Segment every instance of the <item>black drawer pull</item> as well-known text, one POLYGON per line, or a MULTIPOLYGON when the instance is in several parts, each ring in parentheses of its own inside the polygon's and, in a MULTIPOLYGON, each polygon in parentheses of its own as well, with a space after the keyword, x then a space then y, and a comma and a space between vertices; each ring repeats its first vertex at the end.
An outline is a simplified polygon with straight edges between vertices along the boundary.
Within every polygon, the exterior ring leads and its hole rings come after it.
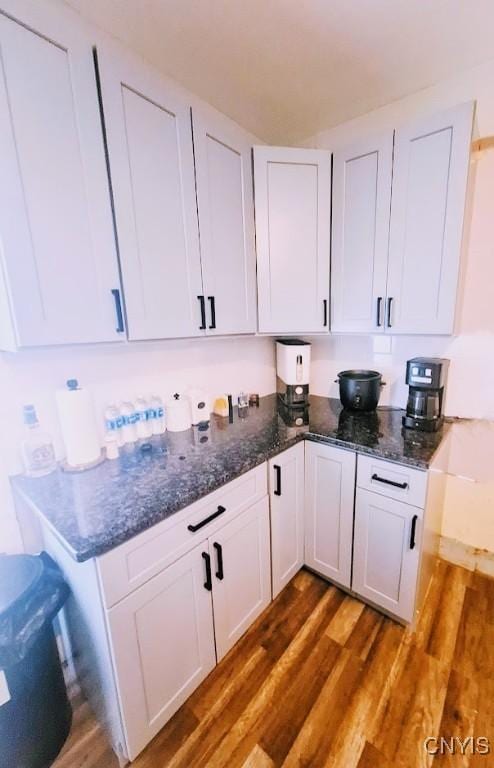
POLYGON ((393 297, 389 297, 387 301, 387 324, 388 328, 392 328, 391 317, 391 310, 393 299, 393 297))
POLYGON ((276 476, 276 487, 273 493, 277 496, 281 496, 281 467, 278 465, 273 465, 273 469, 275 470, 276 476))
POLYGON ((218 506, 217 511, 212 514, 197 524, 194 525, 190 523, 187 527, 189 531, 194 532, 200 529, 219 516, 227 510, 222 506, 218 506))
POLYGON ((215 542, 212 544, 216 551, 217 555, 217 570, 215 574, 219 580, 223 580, 224 576, 223 562, 222 547, 219 543, 215 542))
POLYGON ((323 318, 323 326, 326 327, 328 322, 328 300, 324 298, 323 303, 323 313, 324 311, 323 318))
POLYGON ((117 320, 116 331, 118 333, 123 333, 125 329, 124 326, 123 314, 122 307, 120 291, 119 289, 112 289, 111 292, 113 296, 115 304, 115 308, 117 320))
POLYGON ((209 329, 216 329, 216 324, 215 303, 215 298, 214 296, 210 296, 209 295, 208 300, 210 302, 211 324, 209 325, 209 329))
POLYGON ((211 564, 211 559, 209 553, 202 552, 202 558, 204 559, 206 567, 206 580, 204 583, 204 588, 208 591, 212 591, 212 587, 211 564))
POLYGON ((381 327, 382 324, 381 319, 382 299, 381 295, 377 299, 376 321, 376 327, 381 327))
POLYGON ((198 299, 200 303, 201 315, 201 324, 199 327, 200 330, 205 330, 206 328, 206 316, 205 299, 203 295, 198 295, 197 298, 198 299))
POLYGON ((409 546, 412 551, 415 547, 416 543, 415 538, 416 530, 416 526, 418 518, 418 514, 415 514, 412 519, 410 538, 410 541, 409 546))
POLYGON ((396 487, 401 489, 405 489, 409 486, 407 482, 402 483, 383 478, 374 473, 371 478, 372 480, 376 481, 396 487))

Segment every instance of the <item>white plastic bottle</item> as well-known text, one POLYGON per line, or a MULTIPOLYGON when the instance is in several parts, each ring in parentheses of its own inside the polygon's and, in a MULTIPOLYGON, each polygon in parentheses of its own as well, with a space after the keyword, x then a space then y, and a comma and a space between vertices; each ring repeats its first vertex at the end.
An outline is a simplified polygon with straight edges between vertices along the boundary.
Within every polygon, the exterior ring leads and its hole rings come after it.
POLYGON ((123 427, 124 420, 119 408, 114 403, 110 403, 106 408, 104 413, 105 423, 105 432, 108 433, 110 432, 114 434, 118 447, 120 447, 124 444, 123 427))
POLYGON ((135 404, 135 409, 137 416, 136 426, 137 428, 137 435, 138 439, 146 439, 152 436, 152 432, 151 421, 149 417, 149 405, 146 399, 143 395, 139 395, 136 399, 135 404))
POLYGON ((33 477, 40 477, 49 474, 55 470, 57 466, 54 450, 51 438, 49 434, 41 429, 37 417, 34 405, 26 405, 23 409, 23 415, 26 432, 26 436, 21 445, 21 448, 26 474, 33 477))
POLYGON ((137 439, 136 428, 137 415, 133 404, 129 401, 121 402, 120 409, 120 413, 123 418, 122 433, 124 444, 128 444, 135 443, 137 439))
POLYGON ((152 419, 151 423, 153 435, 159 435, 164 433, 166 429, 165 415, 163 401, 158 395, 152 395, 150 399, 150 410, 152 413, 152 419))

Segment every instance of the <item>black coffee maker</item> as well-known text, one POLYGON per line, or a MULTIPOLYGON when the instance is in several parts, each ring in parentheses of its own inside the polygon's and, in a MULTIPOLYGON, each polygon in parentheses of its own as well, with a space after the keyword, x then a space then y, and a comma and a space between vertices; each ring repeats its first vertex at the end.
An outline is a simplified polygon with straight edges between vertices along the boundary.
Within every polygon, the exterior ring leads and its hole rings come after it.
POLYGON ((442 426, 444 418, 443 413, 444 392, 449 364, 449 360, 441 358, 430 358, 418 357, 407 361, 406 382, 409 386, 409 392, 406 413, 402 420, 404 427, 429 432, 435 432, 442 426))

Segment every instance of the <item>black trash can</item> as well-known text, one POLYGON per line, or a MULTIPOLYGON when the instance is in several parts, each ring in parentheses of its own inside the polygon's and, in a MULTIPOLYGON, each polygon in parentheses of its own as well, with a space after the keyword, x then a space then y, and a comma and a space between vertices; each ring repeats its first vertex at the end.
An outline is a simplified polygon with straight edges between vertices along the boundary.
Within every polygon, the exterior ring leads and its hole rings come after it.
POLYGON ((52 622, 68 596, 69 590, 58 567, 45 552, 38 556, 18 555, 0 555, 0 674, 3 678, 0 683, 0 768, 47 768, 52 764, 65 742, 71 726, 72 712, 67 694, 52 622))

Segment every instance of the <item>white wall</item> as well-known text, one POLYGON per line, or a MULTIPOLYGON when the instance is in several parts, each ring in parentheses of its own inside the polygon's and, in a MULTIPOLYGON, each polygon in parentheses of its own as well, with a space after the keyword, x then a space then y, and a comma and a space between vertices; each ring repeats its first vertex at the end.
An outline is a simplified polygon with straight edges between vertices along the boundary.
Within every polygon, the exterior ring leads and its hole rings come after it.
MULTIPOLYGON (((311 390, 319 395, 336 394, 335 374, 347 367, 374 367, 383 372, 387 385, 383 391, 381 404, 405 405, 407 388, 404 383, 405 363, 408 358, 417 355, 435 355, 449 358, 451 362, 446 401, 446 412, 450 415, 494 419, 494 306, 493 302, 494 268, 494 151, 482 153, 472 164, 464 241, 463 268, 457 324, 457 334, 454 338, 434 337, 393 337, 386 354, 376 353, 372 337, 331 337, 325 340, 314 340, 311 390)), ((333 149, 356 140, 361 136, 388 130, 416 117, 476 98, 477 104, 475 133, 478 137, 494 134, 494 61, 466 72, 457 77, 398 101, 344 124, 320 133, 305 142, 306 146, 333 149)))
POLYGON ((108 402, 132 398, 141 393, 156 393, 165 398, 177 391, 183 392, 190 388, 203 388, 211 398, 224 392, 237 394, 242 390, 267 395, 275 390, 274 345, 272 339, 253 337, 238 337, 121 344, 111 344, 32 350, 14 354, 0 353, 0 421, 2 428, 0 439, 0 551, 13 551, 19 548, 18 532, 15 523, 7 475, 22 470, 18 447, 23 435, 22 404, 34 403, 43 426, 52 433, 58 457, 64 456, 55 403, 55 389, 63 387, 67 378, 77 378, 82 386, 89 388, 93 394, 103 439, 103 409, 108 402))

